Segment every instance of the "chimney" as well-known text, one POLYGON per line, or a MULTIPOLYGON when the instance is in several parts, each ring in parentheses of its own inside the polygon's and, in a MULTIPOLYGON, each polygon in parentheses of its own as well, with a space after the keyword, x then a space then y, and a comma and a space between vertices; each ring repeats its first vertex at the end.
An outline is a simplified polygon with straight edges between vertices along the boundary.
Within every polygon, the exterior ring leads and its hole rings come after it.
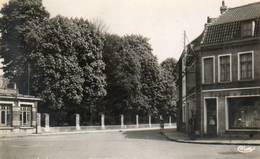
POLYGON ((225 1, 223 0, 222 2, 222 6, 220 8, 220 13, 222 14, 228 9, 226 5, 225 6, 225 1))
POLYGON ((215 18, 210 18, 208 15, 207 19, 207 23, 212 23, 214 19, 215 18))

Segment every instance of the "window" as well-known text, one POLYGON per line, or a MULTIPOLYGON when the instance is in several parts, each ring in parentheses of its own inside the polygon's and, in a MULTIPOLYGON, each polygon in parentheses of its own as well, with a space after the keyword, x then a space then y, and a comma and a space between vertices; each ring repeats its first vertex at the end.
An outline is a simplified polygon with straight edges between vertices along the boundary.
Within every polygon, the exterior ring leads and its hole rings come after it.
POLYGON ((11 126, 11 109, 12 105, 0 104, 0 126, 2 127, 6 127, 11 126))
POLYGON ((203 60, 203 68, 202 66, 203 70, 202 69, 203 73, 203 79, 202 77, 203 81, 201 81, 205 84, 210 84, 215 82, 215 63, 214 59, 216 58, 212 57, 204 57, 203 60))
POLYGON ((21 126, 26 126, 30 127, 31 126, 32 116, 32 106, 30 105, 21 105, 21 112, 20 116, 21 126))
POLYGON ((231 81, 231 73, 232 75, 231 68, 231 55, 222 55, 220 56, 219 57, 219 82, 226 82, 231 81))
POLYGON ((259 108, 260 101, 260 97, 242 97, 238 98, 230 98, 227 100, 228 106, 228 124, 230 129, 251 129, 260 128, 260 106, 259 108))
POLYGON ((238 56, 239 62, 239 74, 238 72, 239 76, 239 80, 250 80, 254 78, 254 65, 253 56, 253 52, 249 52, 245 53, 239 53, 239 58, 238 56))
POLYGON ((245 22, 241 24, 241 37, 249 37, 254 36, 255 28, 255 22, 253 21, 249 21, 251 22, 245 22))

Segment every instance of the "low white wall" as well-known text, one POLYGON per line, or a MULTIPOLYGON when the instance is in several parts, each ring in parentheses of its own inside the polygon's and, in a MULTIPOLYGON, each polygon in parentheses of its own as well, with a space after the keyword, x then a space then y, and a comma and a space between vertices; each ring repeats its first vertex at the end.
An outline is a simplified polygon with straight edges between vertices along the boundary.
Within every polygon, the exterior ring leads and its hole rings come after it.
MULTIPOLYGON (((66 132, 77 131, 76 128, 76 126, 64 126, 60 127, 49 127, 48 131, 47 132, 43 126, 42 129, 42 133, 49 132, 49 133, 54 132, 66 132)), ((80 126, 80 131, 97 130, 105 130, 101 127, 103 126, 80 126)), ((131 129, 145 128, 149 128, 149 124, 139 124, 139 127, 137 128, 136 125, 124 125, 124 127, 123 129, 131 129)), ((120 125, 107 125, 106 124, 105 129, 109 130, 118 129, 122 129, 120 125)), ((174 123, 173 122, 170 126, 167 122, 164 126, 166 128, 176 128, 176 124, 174 123)), ((152 127, 150 128, 160 128, 160 124, 152 124, 152 127)))

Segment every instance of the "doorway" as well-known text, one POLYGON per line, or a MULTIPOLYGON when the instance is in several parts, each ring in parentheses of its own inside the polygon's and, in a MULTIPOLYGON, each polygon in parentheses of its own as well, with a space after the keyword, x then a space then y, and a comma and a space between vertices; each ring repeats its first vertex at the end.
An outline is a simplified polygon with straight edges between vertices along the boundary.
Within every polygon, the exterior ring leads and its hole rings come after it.
POLYGON ((206 116, 206 132, 207 136, 212 137, 217 136, 217 99, 215 98, 211 98, 209 99, 205 99, 206 116))

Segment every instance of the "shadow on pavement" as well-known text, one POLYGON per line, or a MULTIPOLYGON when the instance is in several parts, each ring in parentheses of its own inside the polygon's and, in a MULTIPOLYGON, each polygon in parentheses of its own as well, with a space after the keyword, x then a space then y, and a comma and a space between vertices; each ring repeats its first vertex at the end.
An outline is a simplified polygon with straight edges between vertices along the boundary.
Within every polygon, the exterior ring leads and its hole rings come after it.
POLYGON ((165 141, 169 142, 168 141, 162 134, 161 136, 160 130, 149 130, 145 131, 130 131, 121 133, 126 137, 124 138, 132 139, 136 139, 151 140, 156 140, 165 141))

